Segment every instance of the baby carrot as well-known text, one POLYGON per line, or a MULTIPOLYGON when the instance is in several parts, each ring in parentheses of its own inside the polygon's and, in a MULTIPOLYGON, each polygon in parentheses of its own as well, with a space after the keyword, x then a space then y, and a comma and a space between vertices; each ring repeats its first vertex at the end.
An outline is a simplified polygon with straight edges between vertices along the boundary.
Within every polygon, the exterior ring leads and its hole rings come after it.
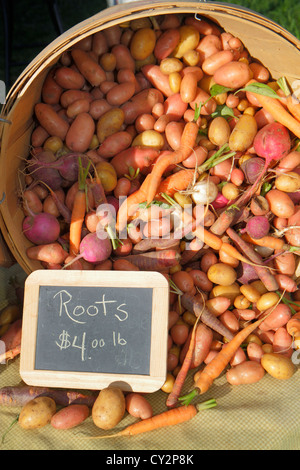
POLYGON ((107 438, 125 436, 132 436, 147 432, 165 427, 179 424, 190 420, 196 416, 199 411, 215 407, 217 404, 215 399, 212 399, 196 405, 181 406, 177 408, 170 409, 150 418, 144 419, 130 425, 123 430, 113 435, 92 437, 91 439, 107 438))
POLYGON ((259 239, 254 239, 251 237, 246 233, 242 235, 243 240, 257 246, 268 247, 275 250, 283 250, 286 246, 284 241, 283 239, 274 237, 270 235, 265 236, 259 239))
MULTIPOLYGON (((272 98, 272 97, 250 92, 250 95, 253 95, 258 101, 262 107, 272 115, 275 120, 280 123, 293 133, 296 137, 300 138, 300 122, 291 115, 280 102, 280 100, 276 98, 272 98)), ((247 83, 249 84, 255 82, 252 80, 247 83)))
POLYGON ((180 163, 188 157, 192 151, 195 144, 197 136, 199 129, 198 125, 194 122, 187 122, 184 128, 179 149, 171 153, 166 155, 154 164, 152 171, 150 174, 151 176, 150 182, 147 193, 147 202, 148 204, 152 202, 157 192, 163 174, 166 169, 171 165, 180 163))
POLYGON ((70 226, 69 235, 69 251, 71 255, 77 255, 79 252, 79 248, 81 240, 81 232, 84 219, 86 211, 86 179, 88 174, 90 163, 88 164, 87 168, 83 168, 81 163, 81 159, 79 156, 79 165, 78 190, 75 196, 72 210, 70 226))
POLYGON ((131 216, 138 210, 138 204, 145 202, 147 195, 147 191, 150 180, 150 174, 148 174, 138 190, 129 195, 122 203, 119 209, 117 214, 116 229, 120 232, 126 227, 128 219, 131 216))
MULTIPOLYGON (((201 315, 199 315, 193 327, 190 341, 188 350, 186 354, 182 365, 177 375, 171 392, 168 396, 166 403, 167 407, 172 407, 176 405, 183 386, 191 365, 192 361, 195 344, 195 334, 199 319, 200 319, 201 315)), ((204 303, 203 306, 204 309, 204 303)))
POLYGON ((211 386, 216 378, 218 378, 224 370, 238 349, 246 339, 262 322, 267 317, 265 316, 255 322, 249 324, 241 330, 227 343, 223 347, 218 353, 205 367, 201 372, 196 380, 194 389, 188 394, 179 398, 179 399, 183 404, 188 405, 196 395, 205 393, 211 386))

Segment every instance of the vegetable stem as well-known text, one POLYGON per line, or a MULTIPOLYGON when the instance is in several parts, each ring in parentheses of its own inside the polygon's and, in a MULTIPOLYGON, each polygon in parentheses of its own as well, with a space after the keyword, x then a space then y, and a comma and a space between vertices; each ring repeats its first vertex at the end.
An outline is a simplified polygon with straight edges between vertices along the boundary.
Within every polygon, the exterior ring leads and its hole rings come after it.
POLYGON ((189 393, 185 395, 178 398, 179 401, 184 405, 189 405, 196 396, 198 396, 199 392, 196 388, 189 393))
POLYGON ((212 408, 218 405, 215 399, 211 399, 202 403, 196 404, 196 407, 198 411, 200 411, 212 408))

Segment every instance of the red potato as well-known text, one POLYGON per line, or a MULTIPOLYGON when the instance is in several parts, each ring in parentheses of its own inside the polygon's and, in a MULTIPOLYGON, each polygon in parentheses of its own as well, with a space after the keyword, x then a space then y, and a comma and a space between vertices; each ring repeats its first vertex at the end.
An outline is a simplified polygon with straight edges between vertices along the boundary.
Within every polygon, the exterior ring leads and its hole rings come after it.
POLYGON ((92 117, 93 119, 97 120, 108 111, 112 109, 112 105, 109 104, 106 99, 102 98, 98 99, 94 99, 90 104, 89 113, 92 117))
POLYGON ((293 339, 289 334, 286 329, 285 327, 280 327, 275 331, 273 339, 273 352, 287 357, 291 357, 293 352, 293 346, 292 348, 293 339))
POLYGON ((181 140, 185 124, 182 122, 171 121, 166 125, 165 132, 165 136, 166 140, 170 147, 174 150, 178 150, 180 146, 181 140))
POLYGON ((50 424, 56 429, 70 429, 75 427, 79 425, 87 419, 89 415, 90 411, 88 405, 74 404, 63 408, 57 412, 52 416, 50 424))
POLYGON ((178 346, 182 346, 186 342, 189 332, 189 326, 182 322, 180 321, 170 328, 170 333, 171 337, 174 343, 178 346))
POLYGON ((171 28, 164 31, 159 37, 156 42, 156 44, 153 52, 155 57, 160 61, 168 57, 173 51, 179 43, 180 37, 179 29, 171 28))
POLYGON ((198 107, 200 103, 202 104, 200 112, 200 114, 205 116, 211 114, 216 111, 217 105, 216 101, 212 98, 210 99, 209 100, 210 96, 207 92, 202 89, 198 87, 196 95, 194 99, 190 102, 190 106, 194 111, 196 107, 196 104, 198 107), (205 102, 209 99, 207 103, 205 102))
POLYGON ((111 158, 126 149, 130 146, 132 141, 132 137, 130 133, 125 131, 119 131, 107 137, 102 143, 97 150, 98 155, 104 158, 111 158))
POLYGON ((170 233, 172 229, 172 223, 170 219, 166 217, 163 217, 159 219, 154 219, 147 222, 144 227, 143 229, 143 233, 144 237, 149 238, 154 238, 165 237, 170 234, 170 233))
POLYGON ((129 261, 121 258, 114 260, 113 263, 112 267, 114 270, 129 271, 139 271, 140 269, 135 265, 129 261))
POLYGON ((118 176, 119 177, 123 176, 129 172, 129 168, 132 167, 135 171, 139 168, 141 170, 150 166, 154 159, 158 157, 159 151, 154 149, 134 147, 131 147, 122 151, 113 157, 110 163, 112 164, 116 171, 118 176))
POLYGON ((222 314, 227 311, 231 304, 231 302, 229 298, 220 296, 218 297, 212 298, 207 300, 206 302, 206 306, 211 313, 218 317, 222 314))
POLYGON ((55 70, 54 78, 58 85, 65 89, 76 89, 80 90, 84 85, 85 83, 85 79, 83 75, 77 71, 70 67, 60 67, 55 70))
MULTIPOLYGON (((292 313, 290 308, 287 304, 280 303, 274 309, 270 315, 261 323, 259 327, 261 331, 277 330, 277 329, 282 327, 287 324, 292 315, 292 313)), ((270 310, 270 309, 265 312, 267 315, 270 310)))
POLYGON ((120 106, 132 98, 132 97, 135 93, 135 84, 132 82, 123 82, 125 83, 118 84, 110 89, 106 95, 106 99, 108 103, 112 106, 120 106))
POLYGON ((60 103, 63 108, 66 108, 75 101, 79 100, 80 99, 86 99, 90 101, 92 101, 93 97, 92 96, 88 91, 80 90, 67 90, 62 93, 60 100, 60 103))
POLYGON ((86 99, 80 99, 75 101, 69 105, 66 111, 66 115, 70 118, 74 118, 79 114, 84 112, 88 113, 90 108, 90 100, 86 99))
POLYGON ((247 355, 250 361, 255 361, 259 363, 260 363, 262 357, 264 353, 264 352, 261 345, 257 343, 253 342, 249 342, 247 346, 247 355))
POLYGON ((205 74, 210 75, 214 75, 215 72, 222 66, 234 60, 234 53, 230 50, 225 50, 217 52, 216 53, 206 58, 202 64, 202 69, 205 74))
POLYGON ((119 25, 115 25, 111 27, 104 30, 103 31, 104 36, 105 36, 107 44, 109 48, 119 44, 120 42, 121 37, 122 33, 122 29, 119 25))
POLYGON ((122 44, 118 44, 114 46, 113 46, 111 50, 111 52, 116 58, 116 70, 119 70, 123 68, 129 69, 135 72, 135 61, 132 56, 128 47, 122 44))
POLYGON ((288 194, 281 191, 277 189, 271 189, 265 196, 270 206, 270 210, 275 216, 285 218, 290 218, 294 215, 295 211, 295 206, 288 194))
POLYGON ((37 103, 35 106, 35 114, 37 119, 42 127, 47 131, 50 136, 56 136, 64 140, 66 136, 69 129, 68 123, 58 115, 56 111, 49 105, 44 103, 37 103))
POLYGON ((29 212, 37 214, 43 211, 43 204, 42 202, 35 191, 27 189, 23 193, 23 211, 25 215, 29 215, 29 212))
POLYGON ((167 97, 172 96, 173 92, 170 87, 169 83, 169 79, 168 75, 162 73, 162 72, 159 65, 153 64, 147 64, 142 67, 141 70, 144 75, 154 87, 163 93, 163 95, 167 97))
POLYGON ((80 49, 73 49, 71 52, 72 57, 76 65, 80 72, 85 78, 92 86, 99 86, 102 81, 106 80, 106 73, 98 63, 92 59, 88 53, 80 49))
POLYGON ((219 36, 214 34, 208 34, 201 39, 198 45, 195 50, 199 52, 200 55, 199 64, 202 65, 205 59, 222 50, 222 45, 221 40, 219 36))
POLYGON ((177 271, 172 275, 172 279, 178 288, 179 289, 183 292, 191 292, 194 286, 194 281, 192 276, 186 271, 177 271))
POLYGON ((62 264, 65 260, 67 258, 68 254, 62 247, 58 242, 45 245, 34 246, 27 248, 26 253, 29 259, 40 261, 43 261, 47 263, 51 263, 62 264))
POLYGON ((153 417, 153 410, 151 405, 145 397, 145 396, 135 392, 127 394, 125 398, 125 403, 127 412, 132 416, 138 418, 143 419, 147 419, 153 417))
POLYGON ((107 52, 109 48, 108 45, 106 37, 103 31, 99 31, 99 32, 94 33, 92 37, 92 50, 95 54, 99 56, 107 52))
POLYGON ((128 125, 129 124, 133 124, 138 116, 143 113, 151 113, 154 106, 158 103, 162 104, 164 100, 163 94, 158 90, 154 88, 150 88, 143 90, 132 97, 132 99, 128 102, 123 104, 121 107, 124 113, 124 123, 128 125))
POLYGON ((261 364, 256 361, 246 361, 234 367, 233 367, 227 371, 226 376, 227 381, 232 385, 236 385, 256 383, 264 377, 265 371, 261 364))
POLYGON ((258 82, 266 83, 269 79, 270 78, 270 74, 266 67, 256 62, 251 62, 249 65, 250 70, 251 70, 253 75, 253 79, 257 81, 258 82))
POLYGON ((134 125, 136 129, 137 132, 140 133, 146 130, 150 130, 154 129, 154 128, 156 121, 154 116, 150 113, 144 113, 142 114, 136 118, 134 125))
MULTIPOLYGON (((285 232, 285 237, 288 243, 293 246, 300 246, 300 229, 296 228, 291 228, 291 229, 285 232)), ((294 214, 288 217, 288 224, 286 224, 290 227, 295 227, 300 226, 300 206, 296 206, 294 214)))
POLYGON ((232 357, 230 361, 230 365, 233 367, 237 366, 237 365, 241 364, 247 360, 247 358, 246 354, 242 348, 240 347, 239 347, 232 357))
POLYGON ((41 92, 42 101, 45 103, 50 105, 59 104, 60 98, 63 91, 63 88, 58 84, 54 78, 54 75, 56 71, 56 68, 52 68, 48 73, 44 81, 41 92))
POLYGON ((221 67, 216 70, 213 76, 216 83, 223 86, 231 88, 236 89, 243 87, 252 77, 252 73, 249 67, 246 63, 237 61, 233 61, 221 66, 221 67))
POLYGON ((31 135, 31 143, 33 147, 41 147, 49 136, 49 134, 42 126, 38 125, 33 131, 31 135))
POLYGON ((67 133, 65 141, 69 149, 75 152, 84 152, 88 149, 95 131, 95 123, 93 119, 89 113, 84 112, 77 115, 70 127, 67 133))
POLYGON ((184 75, 181 81, 180 88, 180 94, 181 100, 185 103, 189 103, 194 100, 197 94, 198 88, 198 78, 196 74, 196 73, 191 72, 184 75))
POLYGON ((209 280, 206 273, 198 269, 193 269, 188 272, 188 274, 193 278, 194 284, 195 286, 206 292, 210 292, 211 291, 213 287, 213 283, 209 280))
POLYGON ((226 326, 232 333, 236 333, 239 331, 240 327, 239 322, 237 318, 233 312, 229 310, 227 310, 218 317, 219 319, 225 327, 226 326))

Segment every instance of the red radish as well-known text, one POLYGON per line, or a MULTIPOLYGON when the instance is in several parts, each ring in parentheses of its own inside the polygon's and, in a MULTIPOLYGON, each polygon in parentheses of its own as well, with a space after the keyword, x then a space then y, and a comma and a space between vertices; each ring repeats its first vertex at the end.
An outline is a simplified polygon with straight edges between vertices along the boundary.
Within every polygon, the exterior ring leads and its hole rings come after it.
POLYGON ((258 156, 265 158, 268 166, 273 159, 277 161, 284 157, 289 153, 291 146, 291 141, 289 133, 286 127, 281 124, 277 122, 268 124, 258 131, 254 139, 253 144, 255 152, 258 156))
POLYGON ((257 157, 252 157, 241 164, 241 168, 245 176, 248 183, 252 184, 254 183, 259 173, 260 175, 264 167, 264 162, 263 158, 257 157))
POLYGON ((267 235, 268 235, 270 228, 270 224, 268 218, 264 216, 252 216, 247 222, 246 227, 246 231, 250 237, 254 238, 255 239, 259 239, 267 235))
POLYGON ((58 239, 60 232, 60 225, 57 219, 54 215, 48 213, 43 212, 36 214, 32 213, 24 218, 22 226, 23 232, 27 239, 33 243, 37 245, 49 244, 54 242, 58 239))
POLYGON ((79 157, 81 158, 82 164, 85 169, 88 164, 89 160, 86 156, 78 153, 68 153, 63 155, 54 161, 44 161, 40 159, 40 154, 37 155, 35 159, 32 159, 34 172, 44 170, 48 172, 50 170, 55 170, 59 172, 61 178, 65 180, 73 182, 77 181, 78 177, 79 165, 79 157))
POLYGON ((77 260, 81 258, 91 263, 99 263, 104 260, 108 259, 111 254, 112 250, 112 246, 108 235, 105 231, 97 230, 97 232, 87 234, 82 240, 80 244, 80 254, 73 259, 70 264, 77 260))

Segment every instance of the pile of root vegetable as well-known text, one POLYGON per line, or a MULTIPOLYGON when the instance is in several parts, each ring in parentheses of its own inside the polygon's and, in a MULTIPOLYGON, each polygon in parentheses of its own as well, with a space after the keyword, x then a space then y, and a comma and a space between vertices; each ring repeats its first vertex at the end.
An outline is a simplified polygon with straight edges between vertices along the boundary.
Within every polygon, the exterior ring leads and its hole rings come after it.
POLYGON ((167 379, 161 390, 167 393, 166 406, 171 408, 189 404, 193 398, 206 392, 223 372, 231 385, 255 383, 268 374, 277 379, 289 379, 297 371, 296 358, 300 344, 300 301, 297 270, 300 242, 300 105, 285 77, 274 79, 264 65, 253 59, 240 40, 204 18, 200 20, 193 15, 168 15, 137 19, 103 30, 83 39, 62 55, 59 61, 49 72, 42 87, 41 100, 34 108, 36 125, 31 138, 31 149, 24 172, 24 185, 20 199, 24 212, 23 233, 32 243, 26 253, 29 259, 40 261, 46 269, 149 270, 162 272, 170 281, 170 298, 167 379), (194 372, 194 390, 186 396, 181 396, 187 373, 194 372))

